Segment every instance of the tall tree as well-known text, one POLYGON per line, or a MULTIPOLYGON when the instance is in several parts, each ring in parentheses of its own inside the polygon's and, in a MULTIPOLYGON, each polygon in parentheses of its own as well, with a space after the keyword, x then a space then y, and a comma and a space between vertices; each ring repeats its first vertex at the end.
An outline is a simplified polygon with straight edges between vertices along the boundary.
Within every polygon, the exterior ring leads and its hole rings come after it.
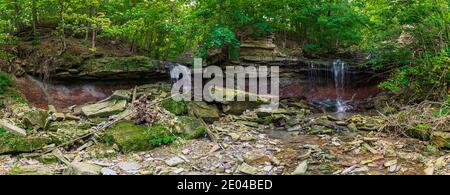
POLYGON ((37 28, 36 30, 37 20, 37 8, 36 1, 38 0, 31 0, 32 4, 32 20, 33 36, 33 47, 35 47, 37 45, 38 41, 37 28))

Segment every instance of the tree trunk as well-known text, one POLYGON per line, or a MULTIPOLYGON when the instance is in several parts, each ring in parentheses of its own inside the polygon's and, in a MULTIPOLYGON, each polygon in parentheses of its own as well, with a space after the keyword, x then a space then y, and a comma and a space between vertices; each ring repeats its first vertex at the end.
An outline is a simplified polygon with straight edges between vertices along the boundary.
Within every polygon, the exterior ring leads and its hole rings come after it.
POLYGON ((96 45, 96 40, 95 42, 96 36, 96 28, 93 28, 92 31, 92 37, 91 48, 94 49, 95 49, 96 45))
POLYGON ((65 32, 65 28, 64 11, 65 13, 64 4, 65 0, 61 0, 59 1, 60 5, 60 35, 62 46, 62 48, 59 55, 63 54, 65 51, 67 47, 66 43, 65 32))
MULTIPOLYGON (((91 25, 92 31, 91 45, 91 49, 95 49, 96 45, 96 39, 95 41, 96 37, 97 29, 98 27, 95 25, 91 25)), ((91 7, 91 17, 94 17, 95 15, 95 13, 96 11, 94 7, 91 7)))
MULTIPOLYGON (((90 28, 91 30, 91 25, 88 21, 86 24, 86 28, 85 26, 86 30, 85 35, 85 42, 88 43, 90 28)), ((88 18, 91 18, 92 17, 92 13, 91 15, 92 12, 91 9, 92 9, 90 6, 88 11, 87 9, 88 18)))
POLYGON ((38 42, 38 40, 36 39, 38 39, 36 27, 37 19, 37 15, 36 0, 32 0, 32 19, 33 35, 33 49, 34 49, 38 42))
MULTIPOLYGON (((164 55, 163 60, 166 61, 168 56, 171 45, 171 35, 172 33, 170 29, 169 28, 168 37, 168 42, 166 50, 164 55)), ((170 19, 172 23, 173 22, 174 14, 175 16, 175 11, 176 1, 174 1, 173 4, 173 6, 171 10, 171 15, 170 19)))

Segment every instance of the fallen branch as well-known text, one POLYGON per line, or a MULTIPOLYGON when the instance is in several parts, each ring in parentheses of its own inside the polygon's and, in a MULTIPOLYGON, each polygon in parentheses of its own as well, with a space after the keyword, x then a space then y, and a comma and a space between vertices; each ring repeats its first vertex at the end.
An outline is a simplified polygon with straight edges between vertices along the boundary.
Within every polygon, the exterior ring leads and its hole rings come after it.
POLYGON ((133 90, 132 98, 131 103, 131 111, 134 107, 134 102, 136 101, 137 87, 136 85, 133 90))
POLYGON ((53 151, 58 148, 71 144, 75 142, 83 139, 93 135, 95 134, 95 132, 91 132, 76 138, 68 141, 56 146, 49 149, 41 153, 45 154, 48 153, 49 153, 53 151))

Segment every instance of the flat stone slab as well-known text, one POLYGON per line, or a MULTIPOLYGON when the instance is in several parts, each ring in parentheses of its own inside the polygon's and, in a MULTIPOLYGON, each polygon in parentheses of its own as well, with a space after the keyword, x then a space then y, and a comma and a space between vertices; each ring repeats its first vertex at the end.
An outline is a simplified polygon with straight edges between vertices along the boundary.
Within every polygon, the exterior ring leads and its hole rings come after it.
POLYGON ((119 168, 128 173, 133 173, 138 171, 141 167, 141 165, 134 161, 130 161, 126 162, 122 162, 118 164, 119 168))
POLYGON ((65 175, 100 175, 102 167, 93 164, 82 162, 74 162, 69 164, 67 169, 64 172, 65 175))
POLYGON ((185 162, 182 158, 178 157, 175 157, 165 160, 165 162, 168 166, 172 167, 176 166, 185 162))
POLYGON ((105 117, 119 113, 125 110, 127 104, 127 100, 118 100, 120 101, 114 100, 110 100, 112 101, 108 101, 89 105, 85 106, 81 108, 81 112, 86 116, 89 117, 105 117))
POLYGON ((0 127, 11 133, 15 134, 16 135, 25 137, 27 135, 25 130, 21 128, 7 122, 3 120, 0 120, 0 127))

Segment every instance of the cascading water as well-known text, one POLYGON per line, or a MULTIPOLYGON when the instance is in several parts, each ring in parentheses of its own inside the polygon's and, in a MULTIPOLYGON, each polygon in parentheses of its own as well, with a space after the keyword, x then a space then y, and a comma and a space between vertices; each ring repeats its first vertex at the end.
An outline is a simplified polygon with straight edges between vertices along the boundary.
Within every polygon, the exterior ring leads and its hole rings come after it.
POLYGON ((311 90, 312 89, 314 88, 317 81, 318 75, 318 73, 315 67, 314 63, 309 63, 308 79, 310 86, 311 90))
POLYGON ((333 62, 332 71, 334 75, 334 80, 336 92, 336 106, 337 112, 344 112, 348 109, 347 108, 343 99, 345 83, 345 73, 346 69, 345 62, 344 62, 339 59, 333 62))
POLYGON ((35 77, 34 76, 26 75, 26 76, 29 80, 35 84, 44 95, 45 101, 48 101, 48 98, 50 97, 50 93, 49 95, 47 88, 48 86, 45 85, 44 82, 41 81, 35 77))
POLYGON ((350 86, 348 82, 350 74, 347 74, 348 68, 345 62, 339 59, 332 62, 329 66, 318 64, 310 63, 308 68, 308 77, 309 89, 307 93, 311 96, 312 103, 330 112, 343 113, 351 109, 348 98, 348 94, 346 92, 350 86))

